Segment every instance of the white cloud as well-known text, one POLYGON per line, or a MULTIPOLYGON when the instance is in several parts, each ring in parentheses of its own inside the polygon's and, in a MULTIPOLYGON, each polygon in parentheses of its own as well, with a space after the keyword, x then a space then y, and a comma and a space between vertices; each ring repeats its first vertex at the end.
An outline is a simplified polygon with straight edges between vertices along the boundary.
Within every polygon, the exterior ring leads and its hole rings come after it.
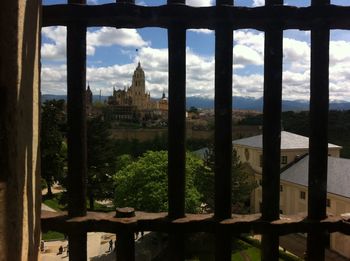
POLYGON ((350 44, 349 42, 341 41, 331 41, 330 44, 330 61, 331 65, 335 65, 336 63, 343 62, 350 62, 350 44))
POLYGON ((214 4, 214 0, 186 0, 186 4, 192 6, 200 7, 203 6, 212 6, 214 4))
POLYGON ((249 30, 238 30, 234 32, 234 38, 235 44, 239 44, 247 46, 252 48, 256 51, 261 54, 263 54, 264 50, 264 34, 260 32, 249 30))
POLYGON ((265 5, 265 0, 253 0, 253 6, 261 6, 265 5))
POLYGON ((241 96, 258 98, 262 96, 263 84, 263 79, 262 75, 257 74, 245 75, 239 75, 235 74, 237 75, 233 75, 233 91, 232 91, 234 96, 241 96))
POLYGON ((99 2, 98 0, 87 0, 87 4, 97 5, 99 2))
POLYGON ((117 29, 110 27, 102 27, 101 29, 91 32, 87 32, 87 44, 96 47, 101 46, 105 46, 118 45, 124 47, 140 47, 149 45, 142 38, 138 33, 136 29, 117 29))
POLYGON ((59 94, 66 93, 66 75, 67 77, 66 69, 66 65, 46 66, 43 65, 41 71, 41 86, 42 92, 43 94, 47 93, 52 94, 59 94))
POLYGON ((141 0, 137 0, 136 3, 137 5, 146 6, 148 5, 143 1, 141 0))
POLYGON ((46 27, 42 29, 42 35, 49 39, 51 41, 48 43, 43 43, 41 47, 41 54, 42 58, 49 59, 61 60, 65 59, 66 55, 66 27, 59 26, 57 27, 46 27))
POLYGON ((263 56, 257 51, 250 47, 244 45, 238 44, 236 45, 235 45, 233 49, 234 63, 244 65, 242 66, 251 65, 262 65, 263 63, 263 56))
POLYGON ((285 70, 292 71, 298 71, 302 73, 306 70, 310 68, 310 48, 309 44, 305 41, 301 41, 293 39, 288 38, 284 38, 283 43, 283 54, 285 70))
POLYGON ((215 32, 213 30, 205 29, 190 29, 187 31, 201 34, 211 34, 215 32))
MULTIPOLYGON (((122 47, 133 47, 138 48, 149 45, 149 43, 145 42, 142 38, 138 33, 136 29, 117 29, 109 27, 103 27, 99 29, 94 31, 87 31, 87 55, 94 55, 96 47, 118 45, 122 47)), ((66 27, 58 26, 54 27, 46 27, 42 29, 42 35, 50 40, 43 43, 41 50, 42 58, 50 60, 64 60, 66 56, 66 27)))

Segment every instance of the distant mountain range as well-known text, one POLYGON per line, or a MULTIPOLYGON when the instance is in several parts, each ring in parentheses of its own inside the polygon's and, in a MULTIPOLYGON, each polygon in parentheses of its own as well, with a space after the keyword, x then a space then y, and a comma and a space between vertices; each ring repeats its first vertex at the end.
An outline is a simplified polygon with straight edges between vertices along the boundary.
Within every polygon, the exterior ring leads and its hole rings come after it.
MULTIPOLYGON (((259 99, 251 98, 247 97, 233 96, 233 101, 232 108, 242 110, 248 110, 263 111, 263 98, 257 98, 259 99)), ((305 100, 282 100, 282 111, 302 111, 309 110, 309 102, 305 100)), ((192 106, 199 108, 204 108, 208 109, 214 107, 214 100, 209 98, 195 97, 188 97, 186 100, 187 106, 188 108, 192 106)), ((350 102, 340 101, 330 101, 330 110, 350 110, 350 102)))
MULTIPOLYGON (((263 98, 258 98, 258 99, 246 97, 234 96, 233 99, 233 104, 232 108, 242 110, 249 110, 262 111, 263 105, 263 98)), ((192 106, 199 108, 206 109, 210 109, 214 108, 214 99, 210 98, 198 97, 187 97, 186 100, 187 108, 190 108, 192 106)), ((309 110, 309 102, 304 100, 282 100, 282 111, 298 111, 309 110)), ((330 103, 330 110, 350 110, 350 102, 340 101, 334 101, 330 103)), ((53 99, 62 99, 66 100, 66 95, 59 95, 43 94, 42 97, 42 102, 53 99)), ((94 101, 99 101, 100 97, 97 95, 92 97, 94 101)), ((108 96, 101 96, 101 102, 107 100, 108 96)))

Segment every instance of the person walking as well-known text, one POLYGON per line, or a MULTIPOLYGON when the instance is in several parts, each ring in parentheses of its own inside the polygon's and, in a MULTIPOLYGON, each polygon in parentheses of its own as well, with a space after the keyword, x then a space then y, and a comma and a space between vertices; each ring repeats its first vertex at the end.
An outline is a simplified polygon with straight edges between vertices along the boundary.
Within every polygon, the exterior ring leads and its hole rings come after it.
POLYGON ((109 242, 109 252, 112 252, 113 248, 113 242, 112 238, 109 242))

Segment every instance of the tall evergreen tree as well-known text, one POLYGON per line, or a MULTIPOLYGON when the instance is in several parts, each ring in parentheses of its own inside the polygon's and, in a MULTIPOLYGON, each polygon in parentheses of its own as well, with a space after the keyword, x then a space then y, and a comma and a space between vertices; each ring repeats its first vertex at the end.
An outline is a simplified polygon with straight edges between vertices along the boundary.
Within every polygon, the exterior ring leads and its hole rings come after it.
MULTIPOLYGON (((233 148, 232 155, 232 174, 231 178, 232 190, 232 211, 235 213, 249 213, 250 200, 251 194, 257 186, 254 176, 254 171, 249 164, 245 163, 241 163, 236 151, 233 148)), ((210 208, 214 209, 214 177, 206 176, 202 181, 202 186, 207 189, 205 190, 207 200, 206 202, 210 208)), ((209 146, 208 150, 204 156, 204 161, 206 165, 212 170, 212 175, 214 176, 214 159, 215 157, 213 148, 209 146)))
POLYGON ((113 150, 112 142, 110 138, 108 122, 104 121, 102 117, 88 119, 87 126, 87 165, 88 169, 87 182, 87 191, 90 209, 94 210, 94 203, 95 199, 105 199, 113 197, 113 186, 111 180, 113 174, 114 174, 116 166, 116 156, 113 150))
POLYGON ((64 175, 64 169, 66 157, 66 148, 64 139, 65 117, 64 107, 65 105, 64 100, 49 100, 44 102, 41 108, 41 138, 40 142, 41 150, 41 173, 42 177, 46 182, 48 190, 47 195, 52 197, 52 192, 51 188, 54 182, 61 180, 64 175))

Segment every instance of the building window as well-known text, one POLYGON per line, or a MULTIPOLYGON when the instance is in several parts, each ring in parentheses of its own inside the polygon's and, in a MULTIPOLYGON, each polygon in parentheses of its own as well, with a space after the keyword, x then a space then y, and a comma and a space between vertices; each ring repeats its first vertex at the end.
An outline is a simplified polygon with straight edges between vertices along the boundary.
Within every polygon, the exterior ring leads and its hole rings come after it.
POLYGON ((328 197, 326 203, 327 207, 331 207, 331 201, 328 197))
POLYGON ((283 210, 281 208, 279 211, 280 214, 283 214, 283 210))
POLYGON ((261 154, 259 158, 259 166, 262 167, 263 165, 263 155, 261 154))
POLYGON ((246 147, 245 150, 245 155, 246 161, 249 161, 250 155, 249 151, 246 147))
POLYGON ((305 200, 306 198, 306 193, 304 191, 300 191, 300 199, 301 199, 305 200))
POLYGON ((288 158, 287 156, 282 156, 281 159, 281 164, 287 164, 288 158))
POLYGON ((283 192, 283 185, 280 185, 280 192, 283 192))

